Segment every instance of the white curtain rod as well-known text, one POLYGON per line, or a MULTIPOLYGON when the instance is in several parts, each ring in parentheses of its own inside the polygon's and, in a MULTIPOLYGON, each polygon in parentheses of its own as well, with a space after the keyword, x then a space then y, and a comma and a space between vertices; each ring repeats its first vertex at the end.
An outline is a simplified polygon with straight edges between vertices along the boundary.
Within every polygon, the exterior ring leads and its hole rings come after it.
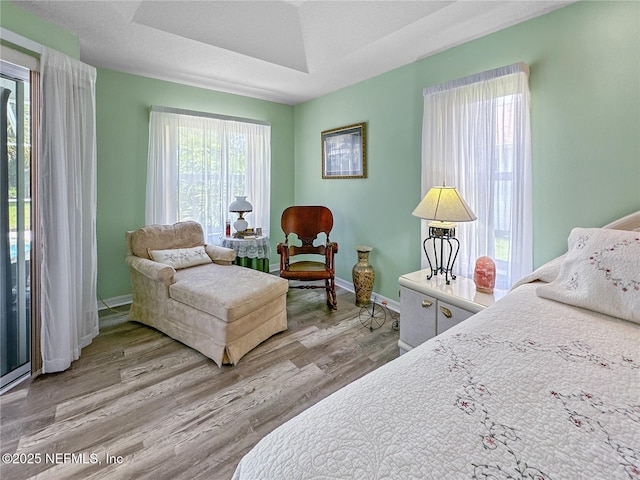
POLYGON ((151 111, 184 115, 190 116, 210 118, 222 120, 233 121, 253 124, 270 126, 270 122, 256 120, 252 119, 209 113, 168 107, 156 106, 152 106, 148 109, 151 111))
POLYGON ((43 49, 43 45, 16 33, 5 28, 0 27, 0 39, 4 40, 8 42, 36 53, 41 54, 43 49))
POLYGON ((424 96, 445 91, 467 85, 515 73, 522 72, 529 76, 529 67, 526 63, 520 62, 479 73, 430 87, 424 88, 423 93, 424 96))

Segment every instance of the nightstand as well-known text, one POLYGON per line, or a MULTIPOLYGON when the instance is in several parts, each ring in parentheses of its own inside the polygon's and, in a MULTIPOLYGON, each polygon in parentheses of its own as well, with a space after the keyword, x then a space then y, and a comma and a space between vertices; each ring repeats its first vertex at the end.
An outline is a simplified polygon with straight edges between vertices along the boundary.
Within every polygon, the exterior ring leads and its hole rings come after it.
POLYGON ((494 289, 493 295, 477 292, 473 281, 469 279, 459 276, 447 286, 444 276, 437 275, 428 280, 427 276, 430 270, 426 269, 399 276, 400 292, 400 339, 398 343, 400 354, 405 353, 431 338, 443 332, 487 307, 505 295, 507 291, 494 289))

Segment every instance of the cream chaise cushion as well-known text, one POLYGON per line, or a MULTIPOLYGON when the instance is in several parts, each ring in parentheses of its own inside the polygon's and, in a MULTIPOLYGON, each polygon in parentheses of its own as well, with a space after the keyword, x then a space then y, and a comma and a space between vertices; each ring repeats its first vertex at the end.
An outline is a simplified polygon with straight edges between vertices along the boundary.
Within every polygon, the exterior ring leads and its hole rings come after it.
POLYGON ((247 268, 232 265, 228 266, 211 264, 203 266, 199 266, 177 271, 174 276, 175 283, 168 288, 170 297, 199 310, 212 313, 222 320, 230 323, 250 313, 280 296, 285 295, 288 289, 288 284, 278 277, 247 268))

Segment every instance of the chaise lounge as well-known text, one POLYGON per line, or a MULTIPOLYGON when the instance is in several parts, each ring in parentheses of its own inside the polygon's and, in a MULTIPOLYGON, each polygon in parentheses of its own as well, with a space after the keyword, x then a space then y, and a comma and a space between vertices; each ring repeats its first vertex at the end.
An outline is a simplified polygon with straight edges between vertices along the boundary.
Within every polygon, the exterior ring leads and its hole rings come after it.
POLYGON ((276 276, 232 264, 236 253, 231 249, 205 244, 202 228, 198 223, 189 221, 168 225, 150 225, 127 233, 127 263, 130 267, 133 298, 129 319, 148 325, 197 350, 213 360, 219 366, 226 364, 237 364, 241 357, 271 336, 287 329, 286 301, 287 281, 276 276))

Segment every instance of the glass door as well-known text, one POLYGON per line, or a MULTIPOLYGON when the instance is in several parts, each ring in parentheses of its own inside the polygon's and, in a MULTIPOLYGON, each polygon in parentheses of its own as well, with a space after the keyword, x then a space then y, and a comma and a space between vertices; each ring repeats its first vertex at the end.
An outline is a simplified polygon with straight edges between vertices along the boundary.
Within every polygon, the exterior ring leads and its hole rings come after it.
POLYGON ((0 390, 25 375, 30 375, 30 337, 31 307, 30 290, 31 227, 30 158, 30 129, 29 70, 0 60, 0 138, 0 229, 2 234, 0 238, 0 361, 1 378, 0 390))

